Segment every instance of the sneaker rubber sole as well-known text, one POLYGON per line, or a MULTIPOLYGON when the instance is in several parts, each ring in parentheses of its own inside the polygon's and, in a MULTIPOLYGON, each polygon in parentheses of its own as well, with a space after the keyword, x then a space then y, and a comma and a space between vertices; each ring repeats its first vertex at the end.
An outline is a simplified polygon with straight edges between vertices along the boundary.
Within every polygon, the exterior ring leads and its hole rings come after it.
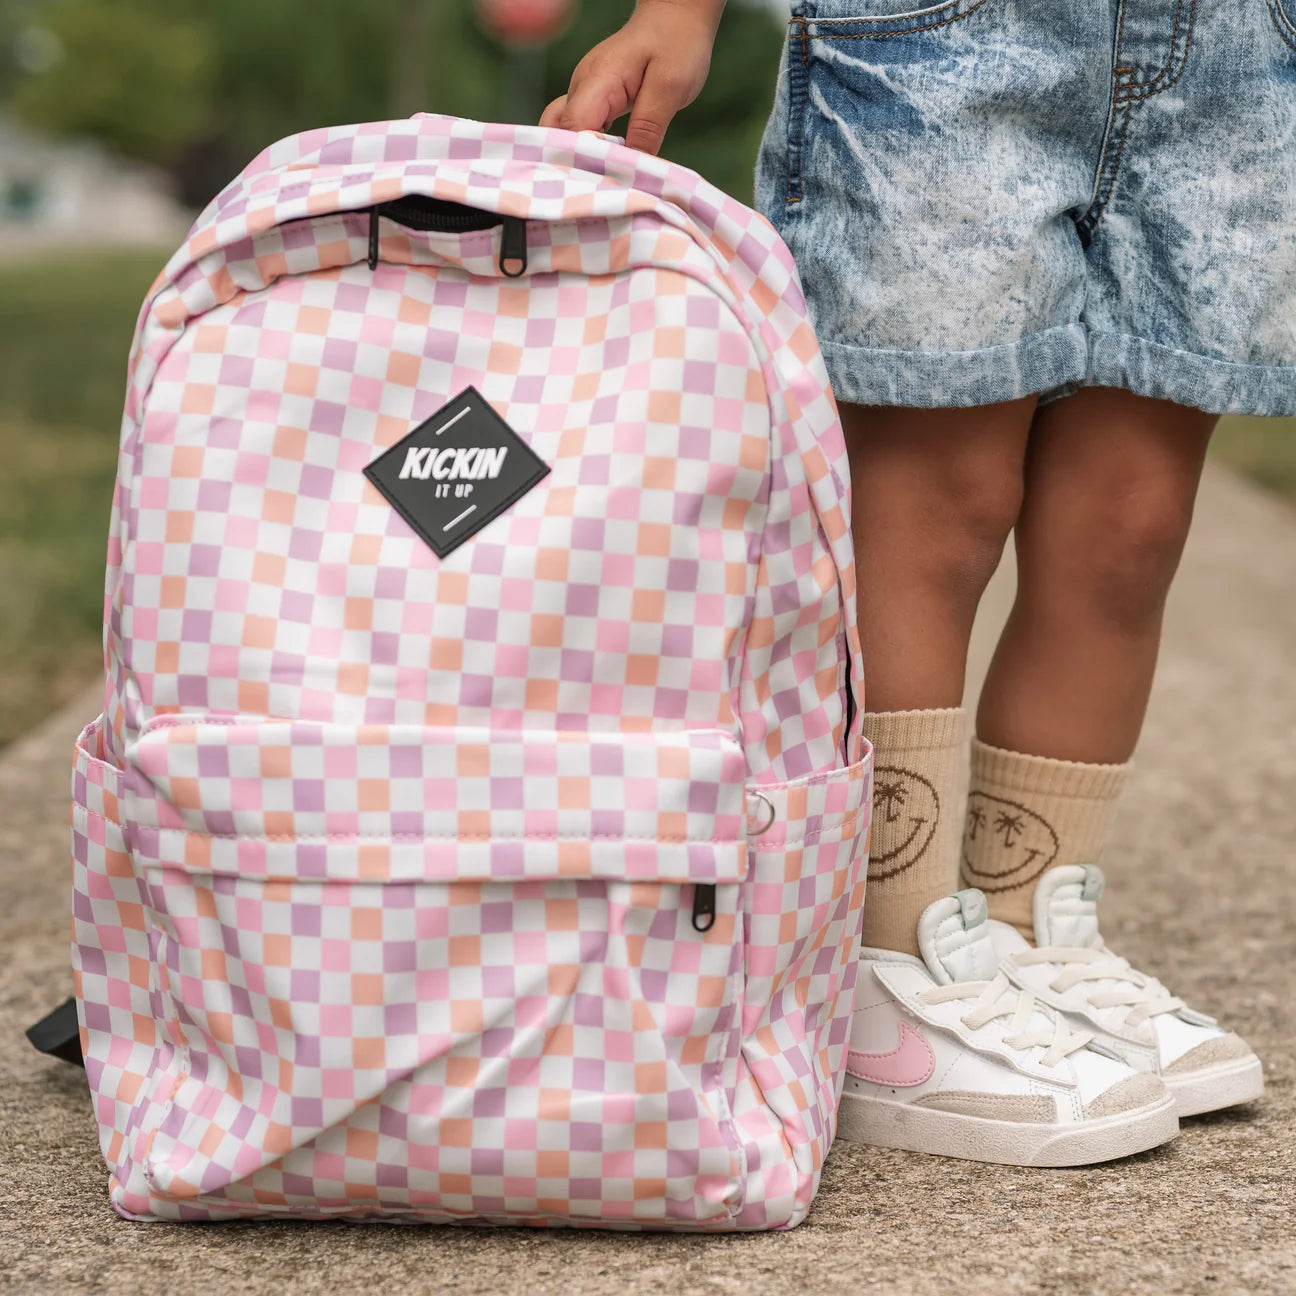
POLYGON ((1218 1063, 1212 1066, 1178 1075, 1162 1075, 1163 1082, 1175 1100, 1177 1115, 1181 1118, 1226 1108, 1262 1097, 1264 1086, 1262 1066, 1259 1057, 1252 1055, 1218 1063))
POLYGON ((1064 1167, 1099 1163, 1143 1152, 1167 1142, 1178 1133, 1176 1099, 1169 1094, 1154 1103, 1107 1117, 1070 1124, 1001 1121, 942 1111, 852 1093, 853 1077, 847 1077, 839 1111, 838 1136, 848 1141, 937 1155, 1019 1166, 1064 1167))

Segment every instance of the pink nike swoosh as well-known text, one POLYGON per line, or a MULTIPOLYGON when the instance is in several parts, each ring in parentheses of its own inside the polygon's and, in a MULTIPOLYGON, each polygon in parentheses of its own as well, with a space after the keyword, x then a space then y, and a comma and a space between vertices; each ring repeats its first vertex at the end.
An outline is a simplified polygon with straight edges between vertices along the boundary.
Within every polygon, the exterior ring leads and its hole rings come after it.
POLYGON ((849 1051, 847 1061, 847 1073, 857 1078, 893 1087, 909 1087, 921 1084, 931 1077, 935 1068, 935 1054, 930 1044, 922 1034, 902 1022, 899 1026, 899 1043, 896 1048, 888 1052, 873 1053, 849 1051))

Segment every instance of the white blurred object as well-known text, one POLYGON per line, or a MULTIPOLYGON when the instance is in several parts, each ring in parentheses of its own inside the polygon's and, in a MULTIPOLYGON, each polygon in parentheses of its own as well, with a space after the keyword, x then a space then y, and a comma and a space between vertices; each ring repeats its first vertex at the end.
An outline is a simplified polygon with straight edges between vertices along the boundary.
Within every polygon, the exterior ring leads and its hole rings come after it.
POLYGON ((38 75, 48 72, 61 61, 64 51, 62 43, 54 32, 47 28, 38 26, 29 26, 20 31, 14 40, 12 46, 14 61, 23 72, 38 75))
POLYGON ((0 112, 0 252, 47 243, 87 242, 104 243, 172 243, 185 233, 192 216, 173 199, 166 175, 158 170, 119 158, 91 141, 57 141, 33 133, 0 112))

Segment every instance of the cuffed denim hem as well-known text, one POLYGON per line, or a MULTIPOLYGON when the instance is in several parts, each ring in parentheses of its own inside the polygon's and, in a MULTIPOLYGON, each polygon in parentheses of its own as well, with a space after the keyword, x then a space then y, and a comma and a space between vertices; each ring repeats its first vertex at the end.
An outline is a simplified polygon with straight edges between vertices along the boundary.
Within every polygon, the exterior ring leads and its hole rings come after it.
POLYGON ((848 403, 929 408, 965 407, 997 403, 1085 381, 1088 361, 1085 327, 1077 323, 1029 334, 1012 343, 967 351, 912 351, 873 349, 821 339, 821 348, 837 400, 848 403))
POLYGON ((955 408, 998 403, 1038 393, 1042 405, 1088 386, 1114 387, 1219 414, 1233 413, 1257 416, 1296 416, 1296 366, 1239 364, 1173 348, 1130 335, 1106 332, 1092 333, 1077 322, 1028 335, 1014 343, 974 350, 945 352, 885 350, 821 341, 821 347, 837 400, 851 403, 921 408, 955 408))
POLYGON ((1127 334, 1098 332, 1089 334, 1089 363, 1084 385, 1124 388, 1138 395, 1169 400, 1215 414, 1231 413, 1258 416, 1296 416, 1296 366, 1277 366, 1236 363, 1178 349, 1127 334))

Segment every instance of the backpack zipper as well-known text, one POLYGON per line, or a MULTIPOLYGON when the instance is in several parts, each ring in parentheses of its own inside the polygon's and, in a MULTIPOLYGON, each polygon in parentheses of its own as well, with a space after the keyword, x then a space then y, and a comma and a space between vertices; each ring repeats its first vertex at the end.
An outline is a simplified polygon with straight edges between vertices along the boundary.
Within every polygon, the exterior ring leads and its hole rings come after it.
POLYGON ((377 268, 379 257, 379 217, 384 216, 396 223, 423 232, 464 233, 503 227, 498 265, 501 273, 514 279, 525 273, 528 265, 526 221, 518 217, 489 212, 445 200, 417 195, 411 195, 370 207, 368 264, 371 271, 377 268))
POLYGON ((518 278, 526 272, 528 262, 527 253, 527 234, 525 221, 515 217, 504 216, 499 259, 499 267, 502 274, 510 278, 518 278), (516 266, 516 270, 510 268, 510 263, 516 266))
POLYGON ((699 932, 708 932, 716 922, 716 886, 712 884, 695 884, 692 906, 692 927, 699 932))

